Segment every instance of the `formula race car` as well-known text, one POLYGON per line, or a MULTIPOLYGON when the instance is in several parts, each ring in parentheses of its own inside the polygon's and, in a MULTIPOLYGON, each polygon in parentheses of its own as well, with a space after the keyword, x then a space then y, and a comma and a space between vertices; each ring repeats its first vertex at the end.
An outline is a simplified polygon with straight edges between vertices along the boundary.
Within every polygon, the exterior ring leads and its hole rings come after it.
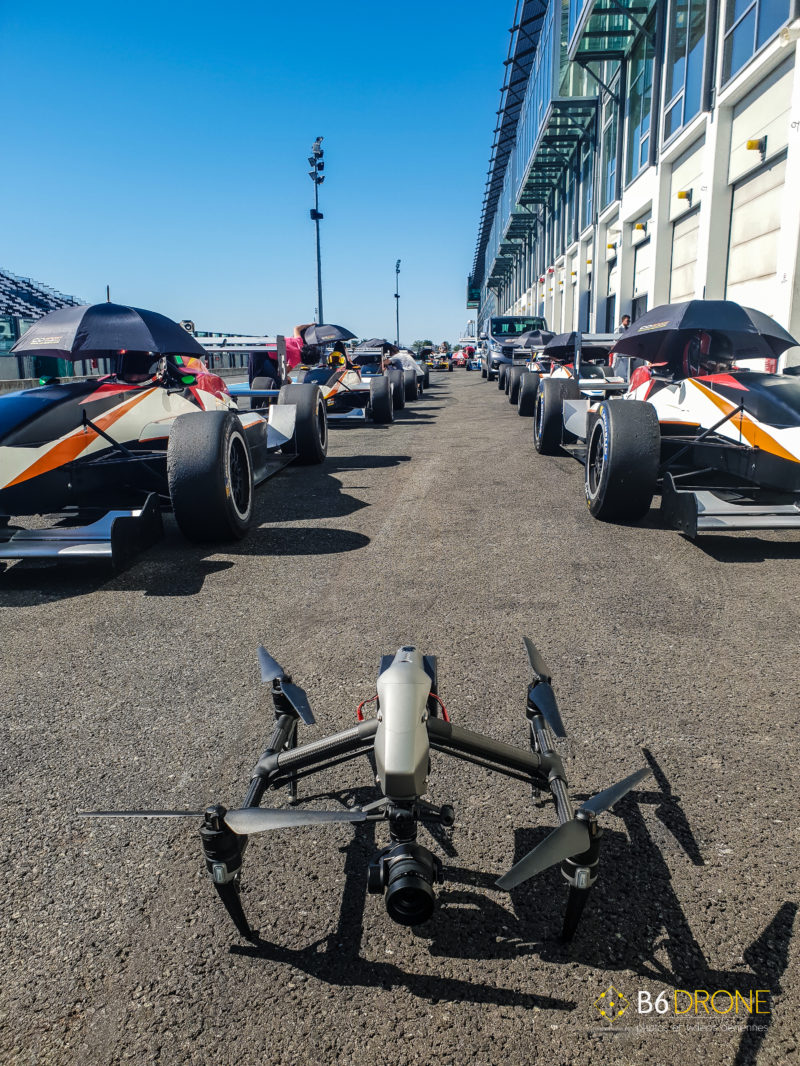
MULTIPOLYGON (((222 378, 208 372, 195 341, 174 322, 152 313, 109 303, 92 308, 66 308, 46 316, 31 327, 14 349, 65 358, 71 349, 57 346, 67 318, 82 312, 84 324, 94 317, 111 333, 135 315, 160 327, 171 345, 193 352, 192 356, 105 348, 102 355, 112 358, 113 372, 105 377, 62 382, 52 378, 41 387, 0 395, 0 558, 92 559, 119 565, 161 536, 161 508, 171 507, 182 533, 193 541, 227 541, 244 537, 253 519, 253 489, 291 461, 322 463, 327 453, 326 406, 317 384, 285 386, 268 412, 239 412, 222 378), (8 524, 11 516, 60 514, 63 522, 52 529, 18 529, 8 524)), ((100 348, 83 348, 79 358, 100 348)))
MULTIPOLYGON (((617 338, 612 334, 597 334, 574 332, 555 336, 542 348, 537 350, 523 368, 511 367, 506 389, 510 403, 516 403, 520 416, 534 416, 541 381, 546 378, 578 380, 581 396, 596 397, 615 391, 624 391, 627 385, 626 379, 616 376, 612 368, 610 353, 617 338), (602 389, 598 392, 597 382, 602 383, 602 389)), ((537 428, 542 426, 546 439, 548 426, 546 421, 534 424, 534 442, 541 451, 537 428)))
MULTIPOLYGON (((686 305, 663 305, 644 315, 616 347, 615 370, 630 378, 621 399, 582 395, 584 381, 544 379, 539 388, 535 419, 553 427, 552 436, 539 427, 540 451, 554 452, 563 444, 584 463, 586 500, 591 514, 603 520, 638 520, 648 512, 654 494, 660 490, 662 513, 666 522, 692 539, 701 531, 800 528, 800 381, 790 376, 729 369, 740 358, 772 357, 797 343, 783 328, 763 314, 726 301, 694 301, 686 305), (631 353, 647 351, 654 357, 646 363, 631 353)), ((597 381, 597 394, 607 394, 617 388, 613 380, 597 381)))
POLYGON ((241 936, 255 941, 260 939, 247 920, 240 898, 241 871, 248 836, 259 832, 343 823, 375 823, 387 826, 389 842, 369 863, 367 891, 384 898, 388 916, 400 925, 415 926, 429 920, 435 908, 435 884, 444 880, 442 860, 417 840, 419 824, 452 827, 456 813, 451 805, 436 806, 425 800, 430 774, 444 754, 523 782, 535 795, 551 794, 559 825, 497 880, 497 888, 508 891, 557 864, 569 888, 561 935, 568 941, 574 934, 592 886, 597 882, 601 832, 597 818, 613 807, 651 773, 649 766, 638 770, 575 807, 569 794, 566 772, 555 744, 566 735, 548 670, 536 648, 524 638, 533 676, 525 702, 529 746, 519 748, 454 725, 438 693, 436 658, 407 645, 381 659, 375 695, 358 704, 354 726, 328 737, 297 745, 299 725, 316 723, 306 694, 263 647, 258 648, 262 681, 270 686, 276 724, 267 746, 256 764, 243 805, 233 811, 218 803, 200 811, 80 811, 84 817, 121 818, 204 818, 199 832, 207 870, 218 894, 241 936), (361 756, 368 761, 368 778, 376 787, 376 797, 367 803, 324 810, 301 806, 263 809, 260 805, 266 793, 288 785, 291 800, 297 804, 297 780, 361 756), (375 701, 375 717, 366 718, 362 709, 375 701))
POLYGON ((433 369, 451 372, 453 371, 453 364, 450 356, 446 352, 441 352, 434 355, 433 369))

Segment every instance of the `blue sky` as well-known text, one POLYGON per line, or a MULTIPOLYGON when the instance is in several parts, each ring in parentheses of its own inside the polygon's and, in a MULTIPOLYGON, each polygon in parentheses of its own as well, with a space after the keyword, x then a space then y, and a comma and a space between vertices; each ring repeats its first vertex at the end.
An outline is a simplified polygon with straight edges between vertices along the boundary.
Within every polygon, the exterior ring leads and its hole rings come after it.
POLYGON ((3 266, 95 303, 111 284, 112 299, 195 320, 198 328, 276 333, 313 318, 316 302, 314 228, 308 213, 314 197, 306 159, 314 137, 324 135, 326 181, 321 187, 325 319, 347 325, 361 336, 394 335, 394 264, 401 258, 401 336, 407 343, 422 337, 454 339, 472 313, 465 309, 465 278, 471 265, 514 3, 445 2, 367 3, 186 2, 182 0, 16 4, 0 0, 0 38, 6 150, 0 181, 3 266))

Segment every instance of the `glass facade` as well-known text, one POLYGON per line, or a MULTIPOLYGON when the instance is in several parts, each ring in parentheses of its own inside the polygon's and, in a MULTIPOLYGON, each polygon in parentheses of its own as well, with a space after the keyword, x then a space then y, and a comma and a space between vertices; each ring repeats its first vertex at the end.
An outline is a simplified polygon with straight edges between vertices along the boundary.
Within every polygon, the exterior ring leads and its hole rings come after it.
POLYGON ((670 10, 665 87, 665 98, 664 139, 667 140, 700 112, 701 103, 706 22, 706 9, 705 0, 674 0, 670 10))
POLYGON ((631 52, 628 68, 627 113, 626 184, 633 180, 648 164, 650 141, 651 107, 652 103, 652 79, 654 50, 648 35, 643 34, 631 52))
POLYGON ((790 0, 727 0, 725 14, 725 40, 723 54, 723 81, 729 81, 779 29, 789 18, 790 0))
MULTIPOLYGON (((601 209, 609 205, 617 197, 617 147, 618 125, 618 109, 617 104, 613 96, 606 94, 601 107, 602 140, 600 169, 601 209)), ((619 91, 619 78, 609 87, 614 91, 619 91)))

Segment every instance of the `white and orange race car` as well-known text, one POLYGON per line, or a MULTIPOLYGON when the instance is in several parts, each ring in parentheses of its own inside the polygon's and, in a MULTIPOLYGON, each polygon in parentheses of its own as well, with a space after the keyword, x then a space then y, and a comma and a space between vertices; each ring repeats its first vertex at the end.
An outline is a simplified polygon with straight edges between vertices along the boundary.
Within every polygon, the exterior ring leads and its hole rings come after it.
MULTIPOLYGON (((741 352, 735 335, 716 330, 695 329, 676 334, 661 350, 673 352, 671 358, 648 363, 625 356, 615 358, 610 378, 585 381, 579 367, 575 378, 543 378, 538 388, 534 421, 537 451, 553 455, 563 447, 584 463, 586 500, 591 515, 608 521, 635 521, 647 515, 655 492, 660 492, 662 514, 667 523, 693 539, 700 531, 800 528, 800 380, 792 376, 732 369, 741 352), (628 380, 622 392, 619 380, 628 380), (596 395, 587 396, 587 384, 596 395)), ((770 352, 797 343, 774 322, 770 352)), ((640 329, 643 333, 652 318, 656 326, 663 326, 670 304, 644 315, 640 329)))
POLYGON ((52 380, 41 387, 0 395, 0 559, 38 558, 102 560, 117 566, 161 536, 161 509, 171 508, 183 534, 193 541, 225 541, 243 537, 253 520, 253 488, 294 459, 309 463, 323 462, 327 451, 326 405, 316 384, 285 386, 267 411, 239 411, 223 379, 209 372, 202 359, 123 351, 116 359, 115 372, 106 377, 64 382, 52 380), (56 514, 63 520, 52 529, 21 529, 10 525, 10 517, 56 514))

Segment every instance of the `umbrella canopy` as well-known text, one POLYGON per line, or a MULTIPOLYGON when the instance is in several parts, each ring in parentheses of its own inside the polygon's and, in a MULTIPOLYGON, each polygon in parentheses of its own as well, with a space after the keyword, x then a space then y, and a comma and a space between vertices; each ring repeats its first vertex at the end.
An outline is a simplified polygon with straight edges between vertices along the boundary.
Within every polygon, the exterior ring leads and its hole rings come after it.
MULTIPOLYGON (((578 334, 574 332, 554 335, 544 348, 543 355, 556 360, 574 359, 578 334)), ((581 350, 583 355, 588 358, 595 358, 601 355, 606 355, 612 349, 614 338, 602 341, 591 335, 583 334, 581 340, 581 350)))
POLYGON ((744 307, 731 301, 695 300, 682 303, 660 305, 638 318, 625 333, 618 337, 614 346, 615 353, 637 357, 652 362, 668 362, 676 356, 687 340, 687 334, 703 331, 710 334, 714 343, 712 349, 716 358, 733 360, 760 357, 774 358, 798 343, 783 327, 762 312, 744 307))
POLYGON ((356 350, 361 349, 387 348, 396 351, 400 350, 391 342, 385 338, 379 338, 375 337, 364 341, 358 345, 356 350))
POLYGON ((10 354, 27 354, 74 360, 109 355, 126 350, 192 356, 205 359, 206 353, 194 337, 174 321, 156 312, 112 303, 64 307, 49 313, 35 322, 15 344, 10 354))
POLYGON ((307 328, 303 334, 303 339, 307 345, 318 345, 350 340, 355 338, 355 334, 345 328, 338 325, 330 324, 316 324, 307 328))
POLYGON ((553 339, 554 335, 551 331, 533 329, 520 334, 516 337, 514 342, 516 347, 525 348, 542 347, 546 345, 549 341, 553 339))

